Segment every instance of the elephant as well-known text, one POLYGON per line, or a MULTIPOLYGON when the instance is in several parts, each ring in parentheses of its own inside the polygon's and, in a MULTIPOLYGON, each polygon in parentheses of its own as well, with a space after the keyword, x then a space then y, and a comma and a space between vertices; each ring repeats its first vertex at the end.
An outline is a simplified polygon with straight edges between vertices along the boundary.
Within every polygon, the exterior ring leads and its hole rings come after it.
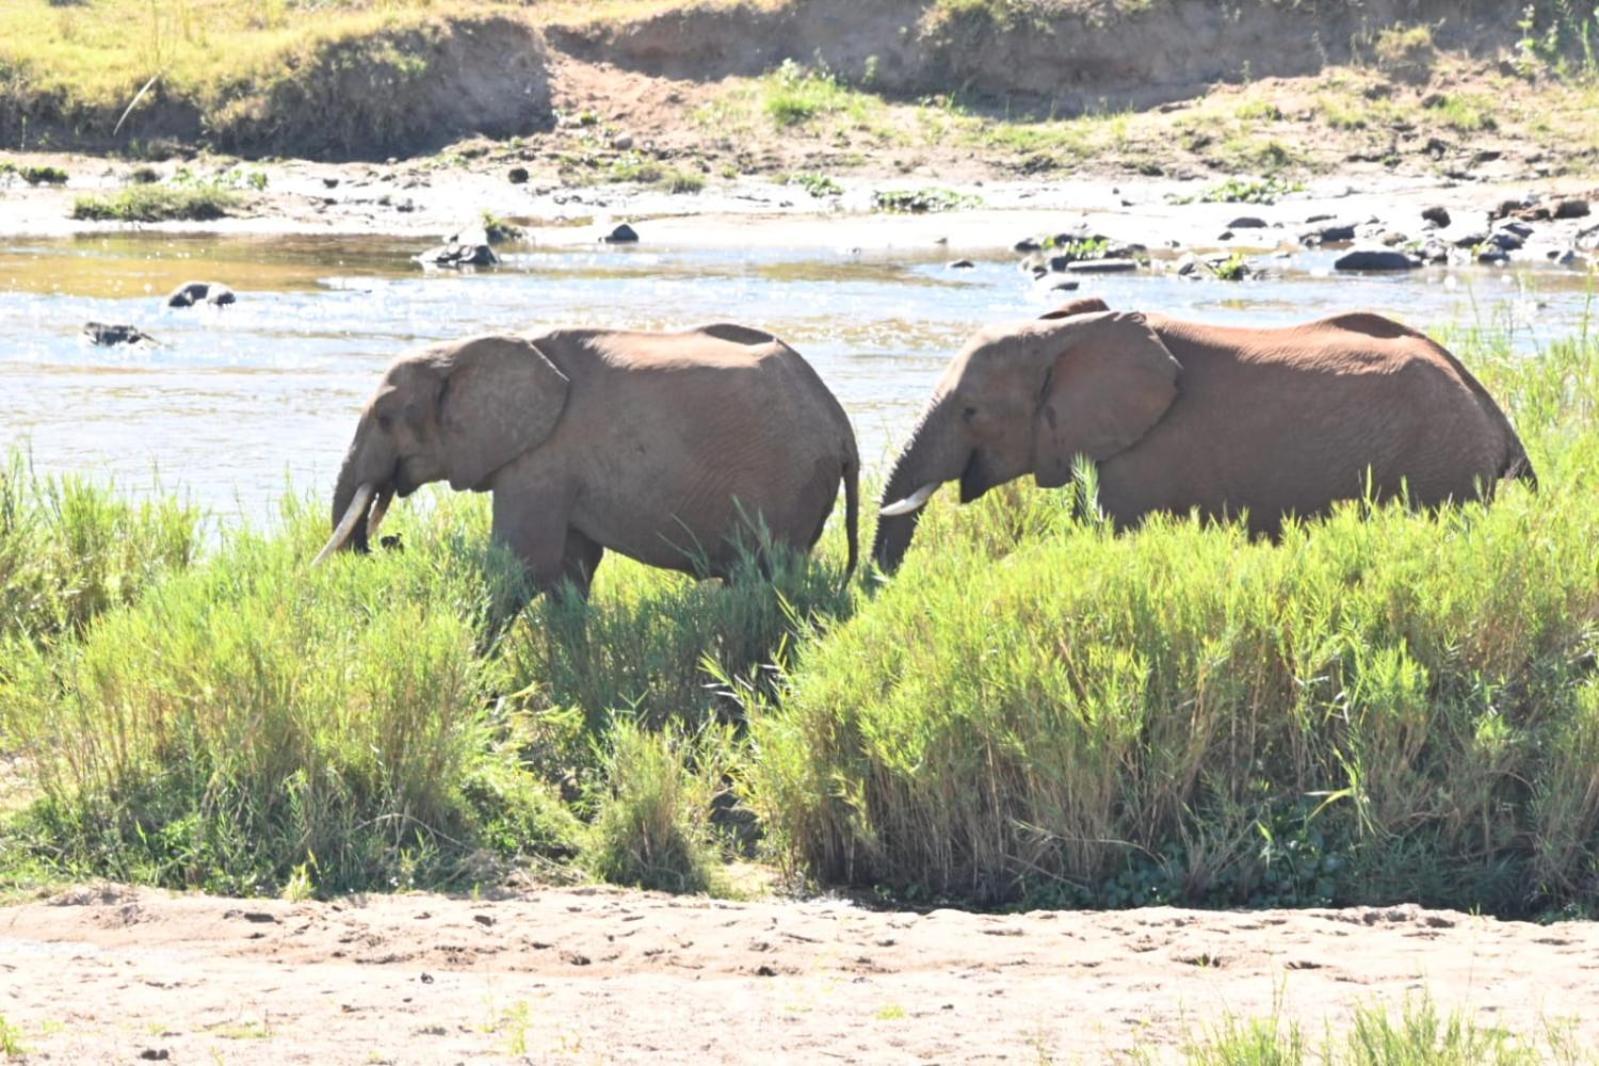
POLYGON ((1100 506, 1117 529, 1129 528, 1151 512, 1244 518, 1252 534, 1276 539, 1287 516, 1314 517, 1347 498, 1402 496, 1420 506, 1487 496, 1501 478, 1537 479, 1521 442, 1503 411, 1454 356, 1421 333, 1373 313, 1344 314, 1286 328, 1265 329, 1195 324, 1158 315, 1112 311, 1098 299, 1084 299, 1035 320, 983 330, 954 358, 887 480, 871 555, 884 574, 896 570, 909 546, 923 507, 942 482, 958 479, 963 504, 1028 473, 1044 488, 1066 485, 1078 455, 1096 463, 1100 506))
POLYGON ((838 401, 801 355, 771 333, 733 324, 716 324, 677 334, 570 328, 537 334, 484 334, 422 348, 394 361, 361 415, 334 487, 333 533, 316 560, 350 547, 365 552, 394 496, 405 497, 424 484, 446 479, 453 489, 492 493, 492 538, 520 559, 537 593, 568 583, 583 598, 606 549, 657 567, 726 578, 749 547, 766 563, 765 543, 808 552, 819 538, 843 480, 849 575, 856 568, 859 459, 852 425, 838 401), (767 540, 752 545, 746 538, 757 521, 767 540))

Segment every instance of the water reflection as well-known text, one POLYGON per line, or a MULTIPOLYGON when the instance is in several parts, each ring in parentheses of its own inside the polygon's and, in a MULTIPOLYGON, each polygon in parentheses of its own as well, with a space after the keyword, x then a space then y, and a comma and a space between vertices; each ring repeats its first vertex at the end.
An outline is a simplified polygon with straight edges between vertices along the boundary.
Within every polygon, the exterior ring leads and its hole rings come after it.
MULTIPOLYGON (((512 248, 503 269, 475 274, 425 274, 407 259, 416 245, 383 238, 232 238, 124 235, 0 245, 0 447, 26 439, 39 469, 109 475, 131 491, 181 489, 221 515, 270 516, 286 484, 319 491, 335 471, 358 411, 387 361, 415 343, 486 330, 587 325, 669 330, 728 318, 772 329, 810 358, 853 415, 869 465, 878 465, 908 428, 952 353, 980 323, 1035 315, 1069 296, 1039 289, 999 250, 969 271, 950 272, 937 248, 924 254, 661 248, 512 248), (174 286, 194 279, 221 281, 238 291, 239 303, 226 309, 168 310, 162 297, 174 286), (158 338, 156 347, 99 349, 80 337, 87 320, 134 323, 158 338)), ((1588 311, 1590 284, 1581 273, 1424 272, 1398 277, 1330 277, 1332 253, 1312 253, 1284 262, 1281 279, 1235 286, 1142 274, 1083 279, 1081 295, 1100 295, 1112 305, 1216 322, 1284 324, 1357 308, 1394 314, 1419 327, 1515 322, 1518 343, 1529 350, 1579 329, 1588 311)))

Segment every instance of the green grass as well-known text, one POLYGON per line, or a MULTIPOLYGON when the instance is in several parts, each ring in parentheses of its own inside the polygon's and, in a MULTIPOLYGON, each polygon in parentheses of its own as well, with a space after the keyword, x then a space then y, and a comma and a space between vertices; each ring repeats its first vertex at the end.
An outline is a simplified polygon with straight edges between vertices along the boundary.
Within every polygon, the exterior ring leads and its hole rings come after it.
POLYGON ((879 190, 873 194, 873 205, 878 210, 893 213, 934 213, 981 206, 981 197, 969 194, 963 194, 944 188, 932 188, 879 190))
MULTIPOLYGON (((1262 1019, 1243 1020, 1228 1016, 1185 1049, 1183 1059, 1192 1066, 1382 1066, 1536 1066, 1547 1063, 1576 1065, 1595 1061, 1567 1026, 1551 1025, 1540 1035, 1524 1035, 1481 1024, 1463 1012, 1443 1012, 1429 999, 1407 1000, 1397 1012, 1372 1004, 1357 1008, 1351 1025, 1340 1032, 1326 1031, 1318 1041, 1301 1024, 1278 1013, 1262 1019)), ((1158 1057, 1154 1049, 1137 1050, 1134 1059, 1154 1061, 1158 1057)))
POLYGON ((34 482, 15 460, 0 490, 0 750, 16 758, 25 794, 7 799, 0 884, 83 876, 296 897, 350 889, 487 884, 520 864, 678 890, 722 890, 722 858, 757 847, 816 884, 874 886, 890 897, 1099 905, 1371 903, 1405 899, 1512 914, 1586 911, 1599 857, 1599 560, 1593 554, 1599 511, 1599 342, 1581 337, 1521 358, 1496 333, 1460 331, 1448 338, 1514 417, 1541 473, 1541 491, 1508 486, 1494 504, 1419 514, 1354 506, 1270 544, 1175 518, 1117 537, 1093 518, 1091 481, 1053 494, 1014 484, 965 509, 936 500, 895 580, 840 588, 841 538, 834 522, 817 560, 780 559, 769 582, 750 571, 724 586, 608 559, 588 605, 548 598, 507 619, 518 584, 505 557, 488 549, 483 500, 439 491, 395 511, 405 549, 306 566, 327 530, 323 508, 291 501, 274 532, 223 529, 201 556, 193 511, 168 502, 134 505, 78 482, 34 482))
POLYGON ((1183 519, 1154 519, 1135 536, 1118 536, 1053 495, 1013 486, 965 509, 935 501, 905 567, 875 600, 800 654, 777 701, 754 701, 746 795, 788 864, 821 882, 877 886, 907 897, 1100 905, 1377 903, 1403 899, 1516 914, 1592 903, 1587 893, 1599 853, 1599 558, 1599 499, 1585 489, 1599 473, 1599 345, 1591 338, 1557 345, 1529 360, 1467 336, 1457 345, 1511 409, 1542 473, 1542 492, 1507 486, 1497 502, 1426 514, 1348 506, 1327 521, 1289 529, 1278 546, 1183 519))
POLYGON ((71 216, 77 220, 130 222, 207 221, 225 217, 240 205, 241 197, 231 189, 215 186, 183 186, 138 184, 107 194, 87 194, 75 198, 71 216))
POLYGON ((1242 203, 1266 205, 1274 204, 1283 196, 1302 189, 1303 185, 1272 177, 1256 179, 1232 177, 1205 191, 1200 197, 1203 202, 1220 203, 1242 203))
POLYGON ((760 81, 761 109, 777 127, 802 126, 821 116, 841 113, 858 121, 864 121, 869 98, 844 84, 826 69, 812 69, 786 59, 779 68, 760 81))
POLYGON ((1435 114, 1438 121, 1445 126, 1459 133, 1474 133, 1497 129, 1497 121, 1494 116, 1498 106, 1494 100, 1482 94, 1464 93, 1450 94, 1441 94, 1424 102, 1424 106, 1435 114))

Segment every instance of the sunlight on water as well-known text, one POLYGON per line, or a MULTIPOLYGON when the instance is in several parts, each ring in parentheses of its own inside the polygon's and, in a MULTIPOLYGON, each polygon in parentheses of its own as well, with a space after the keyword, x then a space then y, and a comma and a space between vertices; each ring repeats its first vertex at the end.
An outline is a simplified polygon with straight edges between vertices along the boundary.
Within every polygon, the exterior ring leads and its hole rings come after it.
POLYGON ((180 490, 221 516, 269 517, 286 486, 320 493, 331 482, 358 413, 386 363, 412 345, 479 331, 585 325, 668 330, 727 319, 771 329, 803 352, 851 411, 869 468, 877 469, 907 431, 951 354, 980 324, 1033 316, 1071 296, 1098 295, 1112 305, 1213 322, 1283 324, 1359 309, 1390 313, 1420 327, 1515 324, 1517 343, 1528 350, 1581 328, 1590 301, 1586 280, 1572 274, 1426 273, 1394 278, 1331 277, 1331 252, 1301 255, 1282 280, 1233 286, 1153 274, 1086 278, 1075 295, 1038 290, 1007 254, 995 253, 970 271, 950 272, 941 256, 715 249, 512 249, 501 269, 473 274, 425 274, 407 259, 416 246, 386 238, 182 238, 132 234, 0 245, 0 446, 26 444, 37 468, 113 478, 128 491, 180 490), (219 280, 238 292, 238 303, 227 308, 167 309, 164 294, 186 280, 219 280), (90 346, 80 331, 87 320, 135 324, 157 339, 155 347, 106 349, 90 346))

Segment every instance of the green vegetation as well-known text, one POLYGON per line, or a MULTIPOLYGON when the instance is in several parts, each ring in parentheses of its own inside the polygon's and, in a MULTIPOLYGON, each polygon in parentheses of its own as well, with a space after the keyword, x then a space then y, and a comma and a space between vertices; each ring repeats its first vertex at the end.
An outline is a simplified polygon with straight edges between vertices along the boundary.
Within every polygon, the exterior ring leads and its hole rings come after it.
POLYGON ((1276 203, 1278 199, 1293 192, 1300 191, 1304 188, 1302 183, 1290 182, 1274 177, 1255 179, 1232 177, 1204 192, 1200 197, 1203 202, 1214 203, 1243 203, 1267 205, 1276 203))
POLYGON ((1423 107, 1436 112, 1442 124, 1460 133, 1471 133, 1497 129, 1497 122, 1494 115, 1497 105, 1491 98, 1479 94, 1460 93, 1456 94, 1440 94, 1423 101, 1423 107))
POLYGON ((1246 1021, 1228 1017, 1186 1050, 1185 1059, 1192 1066, 1388 1066, 1537 1066, 1544 1063, 1575 1064, 1594 1061, 1569 1027, 1551 1026, 1538 1037, 1523 1036, 1482 1025, 1461 1012, 1442 1013, 1430 999, 1407 1000, 1396 1016, 1384 1007, 1367 1005, 1356 1010, 1352 1026, 1339 1034, 1328 1029, 1318 1042, 1297 1022, 1278 1016, 1246 1021))
POLYGON ((19 167, 8 161, 0 161, 0 177, 15 175, 31 186, 43 185, 64 185, 69 177, 66 171, 60 168, 51 166, 33 166, 19 167))
POLYGON ((934 187, 922 189, 882 190, 873 193, 873 204, 876 209, 893 213, 932 213, 981 206, 981 197, 969 194, 963 194, 947 189, 934 187))
POLYGON ((829 70, 804 67, 788 59, 778 69, 763 79, 761 85, 763 111, 779 127, 801 126, 822 115, 844 113, 858 120, 864 117, 866 97, 844 85, 829 70))
POLYGON ((107 194, 86 194, 75 199, 71 217, 81 220, 135 222, 188 221, 205 221, 225 217, 240 204, 240 196, 231 190, 216 186, 191 186, 138 184, 107 194))
POLYGON ((1232 282, 1246 280, 1250 275, 1250 270, 1247 259, 1240 253, 1234 252, 1225 261, 1210 266, 1211 273, 1219 280, 1232 282))
POLYGON ((829 175, 817 173, 801 173, 787 175, 785 184, 801 186, 814 198, 822 198, 843 195, 843 187, 829 175))
POLYGON ((19 1030, 0 1015, 0 1055, 4 1055, 8 1059, 22 1058, 28 1051, 22 1042, 19 1030))
POLYGON ((1579 337, 1527 360, 1491 334, 1461 334, 1451 341, 1511 412, 1538 466, 1542 489, 1506 485, 1496 502, 1427 514, 1354 506, 1270 544, 1174 518, 1116 537, 1098 519, 1088 470, 1067 493, 1012 485, 965 509, 935 500, 905 567, 890 584, 839 588, 841 540, 835 523, 818 560, 781 559, 769 583, 750 571, 726 587, 608 561, 588 605, 546 598, 509 620, 518 578, 487 540, 482 500, 443 492, 390 518, 407 548, 306 567, 326 531, 322 508, 291 503, 276 535, 230 529, 198 560, 194 513, 171 503, 132 506, 77 482, 33 482, 16 462, 0 487, 0 750, 17 755, 30 794, 7 819, 4 879, 91 875, 297 898, 349 888, 490 884, 515 864, 572 865, 602 878, 674 889, 727 891, 721 860, 756 847, 818 883, 870 885, 897 897, 1121 906, 1155 902, 1283 904, 1425 901, 1515 914, 1585 909, 1599 857, 1599 561, 1593 553, 1599 502, 1582 488, 1599 475, 1599 342, 1579 337))
POLYGON ((1115 536, 1093 517, 1091 485, 1081 485, 1076 505, 1014 487, 964 509, 932 507, 907 566, 869 606, 801 653, 779 698, 752 710, 748 798, 789 864, 825 882, 881 886, 904 896, 1125 906, 1168 901, 1263 904, 1350 903, 1412 899, 1512 913, 1588 904, 1584 889, 1599 854, 1599 681, 1591 668, 1599 641, 1598 499, 1581 489, 1599 472, 1599 344, 1589 337, 1523 360, 1474 336, 1457 344, 1511 411, 1543 474, 1542 492, 1507 486, 1495 504, 1412 515, 1400 507, 1347 507, 1328 521, 1289 529, 1277 546, 1177 518, 1151 522, 1135 537, 1115 536))

